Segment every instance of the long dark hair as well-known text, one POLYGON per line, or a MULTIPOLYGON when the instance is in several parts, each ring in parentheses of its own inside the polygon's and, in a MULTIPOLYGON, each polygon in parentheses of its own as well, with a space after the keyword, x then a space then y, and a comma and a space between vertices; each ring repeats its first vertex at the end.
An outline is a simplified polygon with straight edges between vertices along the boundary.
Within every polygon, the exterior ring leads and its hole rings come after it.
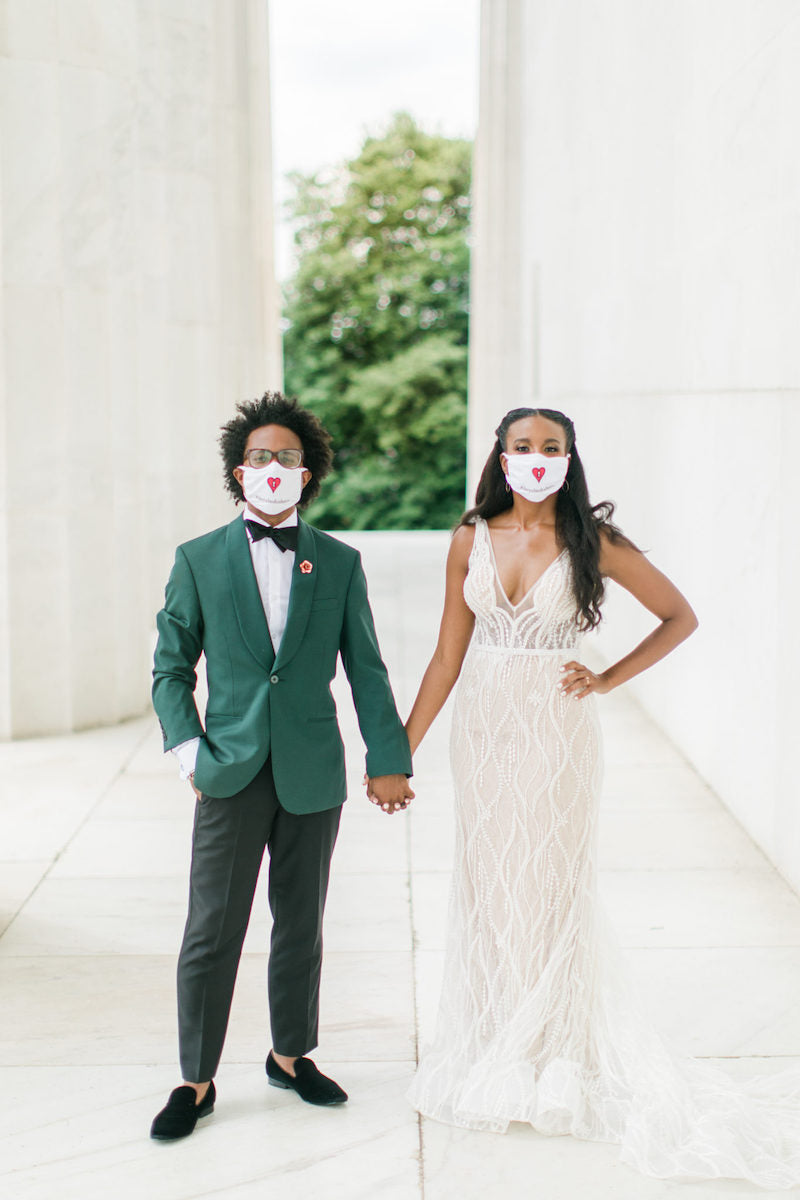
POLYGON ((496 430, 496 441, 484 466, 476 492, 475 506, 464 513, 459 525, 471 525, 477 517, 488 519, 513 507, 513 493, 508 490, 499 455, 506 450, 506 438, 511 425, 522 418, 541 417, 560 425, 566 433, 567 451, 571 456, 565 482, 556 497, 556 538, 559 546, 568 551, 572 567, 573 585, 578 606, 578 625, 583 630, 593 629, 601 620, 601 607, 605 593, 605 583, 599 569, 601 529, 614 542, 622 542, 638 550, 612 521, 615 505, 608 500, 591 506, 583 466, 577 449, 573 421, 560 411, 543 408, 516 408, 507 413, 496 430))

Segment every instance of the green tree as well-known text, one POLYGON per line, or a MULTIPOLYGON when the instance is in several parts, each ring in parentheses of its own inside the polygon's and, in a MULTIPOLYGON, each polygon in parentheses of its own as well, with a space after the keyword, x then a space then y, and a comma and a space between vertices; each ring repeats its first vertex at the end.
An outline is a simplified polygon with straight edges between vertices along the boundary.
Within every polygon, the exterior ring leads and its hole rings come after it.
POLYGON ((407 114, 397 114, 383 136, 367 138, 358 157, 337 170, 293 177, 298 268, 286 287, 284 353, 286 390, 316 412, 333 436, 336 470, 308 515, 321 528, 436 528, 454 524, 464 506, 469 268, 468 232, 471 143, 424 133, 407 114))

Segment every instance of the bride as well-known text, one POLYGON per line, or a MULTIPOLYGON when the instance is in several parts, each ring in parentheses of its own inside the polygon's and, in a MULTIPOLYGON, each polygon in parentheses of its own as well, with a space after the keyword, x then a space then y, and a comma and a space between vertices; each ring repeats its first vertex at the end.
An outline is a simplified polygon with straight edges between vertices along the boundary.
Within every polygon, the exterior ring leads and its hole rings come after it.
POLYGON ((621 1143, 623 1160, 655 1177, 740 1177, 774 1189, 800 1183, 800 1070, 739 1083, 707 1064, 679 1057, 639 1013, 617 946, 597 899, 597 814, 601 781, 601 745, 595 699, 653 665, 692 633, 698 623, 686 599, 612 523, 613 504, 590 505, 572 422, 559 411, 525 408, 504 416, 478 486, 475 506, 465 514, 452 539, 446 570, 446 597, 438 641, 406 726, 413 754, 458 679, 451 739, 451 758, 456 798, 456 842, 444 978, 434 1042, 422 1058, 409 1095, 420 1113, 458 1126, 503 1132, 511 1121, 529 1122, 539 1132, 621 1143), (659 619, 656 628, 625 657, 599 674, 580 660, 580 634, 598 624, 606 576, 618 582, 659 619))

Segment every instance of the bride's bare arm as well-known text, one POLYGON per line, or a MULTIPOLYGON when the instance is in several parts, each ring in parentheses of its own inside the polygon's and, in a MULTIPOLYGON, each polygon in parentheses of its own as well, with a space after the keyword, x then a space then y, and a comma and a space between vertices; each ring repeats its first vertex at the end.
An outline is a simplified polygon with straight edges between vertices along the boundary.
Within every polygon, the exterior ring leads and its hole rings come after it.
POLYGON ((697 618, 687 600, 674 584, 648 560, 644 554, 624 542, 615 542, 603 535, 600 562, 601 572, 621 585, 660 620, 660 624, 628 654, 599 675, 595 675, 577 663, 568 663, 563 690, 583 696, 592 691, 604 693, 631 679, 666 656, 698 627, 697 618))
POLYGON ((458 677, 473 632, 474 616, 464 600, 463 587, 474 537, 474 526, 461 526, 453 536, 448 555, 446 570, 446 594, 437 645, 423 678, 406 726, 412 756, 428 729, 444 704, 458 677))

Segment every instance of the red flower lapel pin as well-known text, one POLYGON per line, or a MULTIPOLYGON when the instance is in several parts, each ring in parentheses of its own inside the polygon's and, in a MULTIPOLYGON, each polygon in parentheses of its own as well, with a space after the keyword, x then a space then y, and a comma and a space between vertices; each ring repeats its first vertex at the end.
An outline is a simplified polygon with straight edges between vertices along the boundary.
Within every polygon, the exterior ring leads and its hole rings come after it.
POLYGON ((300 571, 304 574, 309 574, 313 569, 312 563, 308 560, 304 560, 299 566, 300 571))

